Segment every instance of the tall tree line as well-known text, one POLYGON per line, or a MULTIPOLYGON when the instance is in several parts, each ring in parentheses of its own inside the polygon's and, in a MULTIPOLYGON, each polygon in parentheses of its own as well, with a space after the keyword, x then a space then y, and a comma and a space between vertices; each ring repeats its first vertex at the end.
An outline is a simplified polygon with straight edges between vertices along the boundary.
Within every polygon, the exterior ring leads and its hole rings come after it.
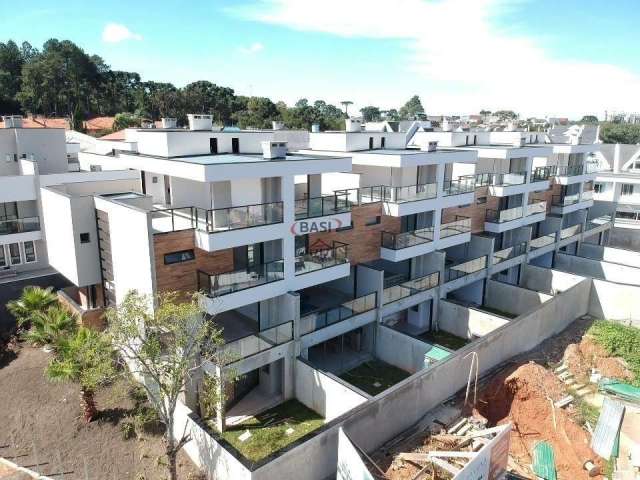
MULTIPOLYGON (((11 40, 0 44, 0 114, 27 113, 47 116, 68 117, 72 126, 79 129, 84 118, 95 116, 116 116, 115 128, 135 125, 145 119, 155 120, 165 116, 176 117, 183 124, 187 113, 212 113, 217 124, 235 124, 242 128, 265 128, 270 126, 272 120, 281 120, 290 128, 308 128, 316 122, 323 129, 342 129, 345 115, 341 109, 322 100, 310 101, 303 98, 290 107, 283 102, 275 103, 267 97, 249 97, 236 95, 232 88, 217 85, 204 79, 179 88, 170 83, 143 81, 138 73, 112 70, 100 56, 88 54, 70 40, 49 39, 38 50, 26 41, 20 45, 11 40)), ((386 118, 395 119, 414 117, 423 111, 419 98, 415 96, 399 110, 390 110, 386 118)), ((376 107, 364 107, 363 114, 367 120, 379 119, 383 112, 376 107)))

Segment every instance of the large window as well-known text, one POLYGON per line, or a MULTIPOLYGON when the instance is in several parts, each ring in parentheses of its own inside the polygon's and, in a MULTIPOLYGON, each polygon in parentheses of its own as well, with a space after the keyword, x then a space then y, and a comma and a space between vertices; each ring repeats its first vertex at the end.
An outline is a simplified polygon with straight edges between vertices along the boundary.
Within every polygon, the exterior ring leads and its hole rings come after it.
POLYGON ((37 261, 36 251, 35 249, 35 245, 33 241, 26 241, 23 243, 24 251, 24 257, 25 263, 32 263, 37 261))
POLYGON ((0 268, 4 268, 8 266, 8 259, 6 254, 5 251, 4 245, 0 245, 0 268))
POLYGON ((164 255, 164 264, 169 265, 177 263, 185 262, 194 260, 195 258, 194 249, 189 249, 191 250, 186 250, 169 253, 164 255))
POLYGON ((20 251, 20 247, 19 243, 13 243, 8 245, 9 249, 9 256, 11 265, 18 265, 22 263, 20 251))
POLYGON ((594 189, 595 193, 602 193, 604 190, 604 184, 600 183, 595 183, 594 185, 594 189))
POLYGON ((632 184, 622 184, 621 187, 621 195, 624 196, 628 196, 633 195, 634 191, 634 185, 632 184))

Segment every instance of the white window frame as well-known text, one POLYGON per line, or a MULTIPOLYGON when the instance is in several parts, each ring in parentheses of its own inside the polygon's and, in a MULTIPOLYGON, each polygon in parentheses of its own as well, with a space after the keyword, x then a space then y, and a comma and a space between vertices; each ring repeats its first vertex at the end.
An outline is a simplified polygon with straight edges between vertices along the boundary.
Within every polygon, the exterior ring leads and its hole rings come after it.
POLYGON ((37 263, 38 259, 37 251, 35 241, 31 240, 33 241, 26 241, 22 243, 23 255, 24 263, 26 264, 33 263, 37 263), (26 243, 31 243, 33 247, 33 253, 34 259, 29 261, 27 258, 26 245, 26 243))
POLYGON ((634 184, 623 183, 621 186, 621 196, 630 196, 634 194, 634 184))
POLYGON ((5 248, 5 245, 0 245, 0 253, 3 257, 0 257, 0 268, 5 268, 9 267, 9 261, 8 254, 5 248))
POLYGON ((22 252, 22 248, 19 242, 14 242, 16 243, 7 244, 7 250, 9 254, 8 256, 9 264, 12 266, 20 265, 23 264, 22 252), (11 252, 11 245, 17 245, 18 247, 18 251, 20 259, 20 261, 16 263, 14 263, 11 252))

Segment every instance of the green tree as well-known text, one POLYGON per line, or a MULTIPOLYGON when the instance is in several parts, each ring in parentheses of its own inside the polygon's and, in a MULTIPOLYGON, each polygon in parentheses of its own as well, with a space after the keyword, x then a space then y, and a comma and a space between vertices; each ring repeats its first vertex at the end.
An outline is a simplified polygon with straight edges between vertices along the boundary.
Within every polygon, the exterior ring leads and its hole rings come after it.
POLYGON ((45 311, 36 311, 33 315, 30 322, 31 326, 23 335, 23 339, 29 343, 38 346, 51 346, 56 349, 63 337, 74 330, 77 322, 76 318, 60 306, 51 306, 45 311))
POLYGON ((142 119, 134 114, 128 113, 116 113, 113 124, 113 130, 118 131, 126 128, 139 127, 141 124, 142 119))
POLYGON ((400 115, 397 109, 390 109, 383 113, 385 114, 384 115, 385 119, 392 121, 396 121, 400 120, 400 115))
POLYGON ((583 116, 579 123, 588 123, 586 124, 598 123, 598 119, 596 116, 592 115, 586 115, 584 116, 583 116))
POLYGON ((425 110, 418 95, 414 95, 400 108, 399 113, 400 118, 404 120, 410 120, 423 119, 425 116, 425 110))
POLYGON ((97 411, 95 396, 97 389, 112 380, 116 373, 114 366, 114 359, 113 350, 108 338, 102 333, 82 327, 74 334, 58 341, 57 356, 48 365, 45 372, 48 379, 53 382, 71 382, 79 384, 81 391, 81 405, 85 421, 90 422, 97 417, 97 411))
POLYGON ((45 288, 34 286, 28 286, 23 289, 20 298, 7 302, 7 308, 11 314, 15 317, 19 326, 24 326, 29 324, 37 312, 45 312, 51 306, 57 303, 57 296, 53 292, 51 287, 45 288))
POLYGON ((613 123, 604 123, 600 129, 600 138, 603 143, 640 144, 640 125, 635 124, 613 123))
POLYGON ((280 114, 276 105, 269 98, 263 97, 249 97, 244 100, 245 108, 233 114, 232 118, 237 122, 239 127, 244 128, 250 127, 257 128, 267 128, 271 127, 271 122, 279 118, 280 114))
POLYGON ((381 118, 381 112, 379 107, 373 106, 366 106, 361 108, 360 112, 363 118, 363 122, 379 121, 381 118))
POLYGON ((501 110, 494 112, 494 115, 498 117, 499 120, 503 122, 506 121, 511 121, 515 120, 519 117, 518 116, 514 111, 510 110, 501 110))
POLYGON ((165 450, 168 461, 168 473, 172 480, 177 479, 176 464, 177 453, 191 439, 186 431, 180 438, 174 437, 174 415, 180 396, 194 380, 194 376, 204 362, 211 362, 214 366, 222 366, 219 347, 223 344, 222 334, 206 316, 196 295, 188 302, 180 301, 177 293, 164 293, 151 298, 130 290, 120 305, 107 311, 108 329, 115 346, 127 360, 127 364, 131 372, 146 379, 143 385, 149 399, 165 426, 165 450), (156 307, 151 311, 151 304, 156 307))
POLYGON ((0 112, 17 113, 21 107, 16 97, 20 89, 22 70, 25 60, 23 52, 14 41, 10 40, 6 43, 0 43, 0 112))
POLYGON ((233 89, 219 86, 211 82, 202 80, 191 83, 185 86, 181 92, 185 113, 205 113, 214 115, 214 120, 222 124, 228 124, 232 119, 232 115, 235 111, 242 110, 236 106, 236 97, 233 89))

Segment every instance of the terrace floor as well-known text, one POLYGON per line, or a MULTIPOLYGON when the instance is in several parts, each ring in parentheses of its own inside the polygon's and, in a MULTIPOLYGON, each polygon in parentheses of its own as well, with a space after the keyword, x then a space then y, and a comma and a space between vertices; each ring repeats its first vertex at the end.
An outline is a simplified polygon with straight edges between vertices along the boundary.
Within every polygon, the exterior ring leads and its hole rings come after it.
POLYGON ((222 329, 222 334, 225 344, 255 333, 259 332, 259 326, 257 322, 246 316, 234 310, 230 310, 215 315, 211 321, 218 327, 222 329))
POLYGON ((352 385, 369 394, 374 396, 382 392, 410 376, 410 373, 377 359, 373 359, 365 362, 358 366, 338 376, 352 385))
POLYGON ((339 290, 322 286, 314 286, 299 291, 300 295, 300 315, 302 316, 319 311, 337 306, 352 299, 353 297, 339 290))
POLYGON ((261 413, 251 417, 239 424, 233 426, 223 433, 222 437, 246 458, 251 461, 256 462, 278 451, 311 432, 321 427, 324 423, 324 418, 295 399, 292 399, 261 413), (239 437, 248 432, 252 435, 242 442, 239 437))

